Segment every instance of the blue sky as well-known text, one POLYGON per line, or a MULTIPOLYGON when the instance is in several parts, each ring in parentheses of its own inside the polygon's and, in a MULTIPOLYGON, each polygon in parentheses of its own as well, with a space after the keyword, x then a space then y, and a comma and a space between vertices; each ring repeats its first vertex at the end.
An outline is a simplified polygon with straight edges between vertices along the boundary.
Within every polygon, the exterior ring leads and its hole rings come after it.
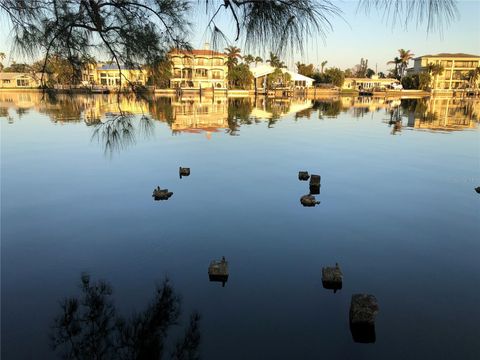
MULTIPOLYGON (((357 1, 334 1, 343 11, 343 18, 332 18, 333 30, 328 33, 324 42, 321 38, 309 38, 307 44, 305 54, 295 53, 284 59, 291 68, 296 61, 318 64, 324 60, 328 61, 327 67, 336 66, 343 69, 352 67, 359 62, 361 57, 369 59, 369 67, 374 68, 376 64, 379 71, 385 71, 387 67, 386 62, 395 57, 399 48, 409 49, 416 55, 420 55, 444 52, 460 52, 476 54, 480 54, 480 0, 458 1, 459 18, 445 30, 443 36, 434 32, 427 34, 425 27, 411 27, 406 30, 400 26, 393 27, 385 22, 379 13, 372 11, 366 15, 363 11, 357 12, 357 1)), ((195 16, 194 29, 191 40, 194 47, 202 47, 204 42, 210 39, 205 35, 206 17, 197 12, 195 16)), ((9 25, 4 17, 0 17, 0 52, 10 53, 11 42, 9 36, 9 25)), ((232 24, 220 20, 219 25, 228 34, 232 29, 232 24)), ((268 49, 264 49, 263 54, 261 50, 257 51, 259 55, 265 57, 268 49)), ((23 61, 17 57, 16 61, 23 61)), ((243 44, 237 44, 240 48, 243 44)))

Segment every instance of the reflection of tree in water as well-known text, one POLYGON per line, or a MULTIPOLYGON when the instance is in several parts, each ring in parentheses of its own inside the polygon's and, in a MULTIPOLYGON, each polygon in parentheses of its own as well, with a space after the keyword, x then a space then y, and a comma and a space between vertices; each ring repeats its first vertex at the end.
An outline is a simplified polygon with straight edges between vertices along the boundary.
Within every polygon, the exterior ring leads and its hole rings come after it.
POLYGON ((17 118, 20 119, 26 114, 28 114, 29 110, 29 109, 19 107, 19 108, 16 109, 17 118))
POLYGON ((437 118, 436 114, 428 111, 428 99, 424 98, 420 99, 401 99, 401 106, 403 113, 407 116, 415 116, 413 117, 419 119, 422 121, 435 121, 437 118))
POLYGON ((66 359, 88 360, 93 359, 122 359, 126 360, 135 359, 162 359, 169 351, 170 359, 187 360, 199 359, 200 334, 199 329, 199 314, 194 312, 191 316, 189 324, 185 331, 184 336, 168 351, 166 341, 169 332, 178 322, 180 314, 180 299, 167 279, 156 289, 153 300, 144 311, 135 314, 127 319, 117 314, 115 306, 111 299, 113 288, 105 281, 92 282, 89 275, 83 274, 81 278, 81 297, 75 297, 64 299, 60 304, 60 313, 55 317, 50 335, 52 348, 66 359))
POLYGON ((352 113, 353 117, 358 118, 363 117, 370 112, 370 109, 366 107, 355 107, 352 109, 352 113))
POLYGON ((387 112, 389 113, 389 117, 388 121, 385 121, 389 124, 387 125, 392 128, 391 133, 391 135, 395 135, 396 133, 401 131, 402 127, 402 115, 400 110, 401 110, 400 106, 395 106, 397 107, 393 107, 387 112))
POLYGON ((149 112, 151 114, 152 118, 158 120, 167 122, 171 126, 175 121, 173 108, 172 103, 172 99, 167 97, 162 97, 158 98, 149 99, 147 103, 149 112))
POLYGON ((44 106, 39 109, 39 112, 46 114, 51 118, 54 123, 59 121, 63 122, 67 121, 72 122, 78 122, 82 120, 82 113, 85 109, 85 105, 81 102, 79 97, 72 94, 60 96, 50 91, 44 93, 43 96, 44 106))
POLYGON ((0 118, 6 118, 9 124, 13 124, 14 120, 14 119, 9 113, 9 111, 7 107, 0 107, 0 118))
POLYGON ((290 110, 291 105, 290 101, 286 102, 287 101, 267 101, 266 104, 266 111, 270 112, 272 115, 271 119, 269 119, 268 123, 268 127, 271 128, 282 115, 288 113, 290 110))
POLYGON ((227 133, 233 136, 238 135, 237 133, 241 125, 249 125, 255 122, 256 120, 250 116, 253 108, 253 104, 249 98, 232 98, 228 100, 227 117, 228 126, 227 133))
POLYGON ((310 108, 299 111, 295 113, 295 120, 299 119, 304 118, 310 119, 311 115, 312 114, 314 110, 313 107, 310 107, 310 108))
POLYGON ((319 119, 323 119, 324 117, 331 118, 335 118, 341 113, 342 109, 342 104, 341 100, 327 101, 319 101, 315 100, 313 103, 312 109, 317 110, 319 115, 319 119))
POLYGON ((463 114, 473 121, 479 122, 479 118, 480 114, 478 112, 477 114, 478 108, 478 107, 479 106, 475 107, 475 103, 472 101, 464 101, 464 105, 462 107, 463 114))
POLYGON ((5 117, 6 119, 9 115, 8 108, 6 107, 0 107, 0 117, 5 117))
MULTIPOLYGON (((123 150, 135 143, 136 127, 132 124, 135 117, 133 114, 125 112, 118 113, 110 113, 105 115, 106 121, 101 121, 96 125, 92 136, 92 140, 95 139, 104 145, 105 153, 112 153, 123 150)), ((153 135, 154 127, 152 120, 148 116, 142 115, 139 120, 138 127, 138 133, 145 138, 149 138, 153 135)))

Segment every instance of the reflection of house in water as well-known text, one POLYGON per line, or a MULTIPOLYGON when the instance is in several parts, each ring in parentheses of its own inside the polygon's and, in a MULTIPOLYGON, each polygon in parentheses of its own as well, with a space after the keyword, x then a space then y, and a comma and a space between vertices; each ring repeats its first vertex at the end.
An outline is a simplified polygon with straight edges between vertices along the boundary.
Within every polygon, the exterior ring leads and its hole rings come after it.
POLYGON ((38 102, 40 98, 40 93, 36 92, 0 92, 0 107, 4 108, 25 109, 29 109, 34 107, 38 102))
POLYGON ((74 96, 70 96, 66 94, 58 94, 52 97, 45 93, 39 92, 2 92, 0 95, 0 108, 14 109, 19 115, 29 109, 34 109, 40 113, 46 114, 53 122, 58 123, 77 122, 84 121, 87 125, 96 123, 107 114, 123 112, 134 114, 142 114, 148 112, 145 102, 138 101, 125 96, 119 98, 115 95, 92 95, 78 94, 74 96))
POLYGON ((374 97, 356 96, 352 97, 348 96, 349 97, 341 97, 342 105, 343 109, 362 109, 367 111, 365 112, 374 112, 383 109, 388 109, 393 106, 397 106, 401 103, 397 100, 393 99, 387 99, 379 97, 374 97))
MULTIPOLYGON (((309 100, 268 100, 264 98, 258 98, 256 101, 252 98, 243 98, 240 102, 224 97, 197 97, 174 99, 170 99, 166 107, 157 109, 153 106, 150 111, 155 113, 154 117, 162 121, 168 122, 173 132, 185 132, 196 133, 205 132, 209 133, 230 128, 232 124, 229 123, 229 115, 233 119, 240 117, 246 117, 259 120, 260 119, 272 120, 288 114, 297 113, 305 115, 304 112, 312 107, 312 102, 309 100), (165 110, 170 107, 170 111, 165 110)), ((157 98, 154 102, 161 102, 161 98, 157 98)), ((248 123, 245 118, 243 123, 248 123)))
POLYGON ((87 125, 98 123, 100 119, 104 117, 107 114, 113 114, 122 112, 135 115, 148 114, 148 109, 146 103, 143 101, 139 101, 132 97, 126 96, 118 97, 114 95, 97 95, 95 96, 85 97, 84 100, 85 109, 83 115, 83 119, 87 125))
POLYGON ((417 129, 433 130, 438 131, 449 131, 462 130, 476 128, 479 120, 480 108, 480 101, 466 100, 451 98, 437 98, 433 97, 428 100, 419 101, 415 108, 408 113, 408 122, 407 126, 417 129))
POLYGON ((277 119, 282 116, 290 114, 304 114, 307 110, 312 108, 312 101, 305 99, 284 99, 268 100, 265 98, 258 98, 252 110, 251 115, 252 117, 260 119, 277 119))
POLYGON ((195 133, 202 132, 216 132, 220 129, 228 128, 228 99, 225 97, 205 98, 200 99, 192 98, 187 100, 181 99, 172 101, 172 117, 171 129, 175 132, 191 132, 195 133))

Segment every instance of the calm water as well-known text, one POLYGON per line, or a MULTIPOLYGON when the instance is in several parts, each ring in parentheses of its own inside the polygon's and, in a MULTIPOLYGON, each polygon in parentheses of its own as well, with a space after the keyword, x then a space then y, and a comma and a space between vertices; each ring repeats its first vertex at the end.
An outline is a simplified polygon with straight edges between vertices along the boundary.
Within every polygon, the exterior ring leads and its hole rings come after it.
POLYGON ((480 240, 480 197, 473 188, 480 185, 480 103, 441 99, 427 101, 342 98, 320 101, 302 100, 270 102, 263 99, 122 99, 118 104, 116 96, 78 97, 43 101, 38 93, 0 93, 1 155, 1 359, 35 359, 58 358, 49 347, 48 334, 62 298, 79 294, 78 285, 82 271, 111 283, 118 311, 127 316, 147 306, 158 283, 168 275, 182 299, 182 324, 193 309, 201 313, 202 359, 480 359, 480 240), (381 307, 376 322, 376 343, 370 344, 355 343, 349 330, 348 311, 352 293, 374 293, 381 307), (297 179, 299 169, 322 175, 321 204, 313 208, 302 207, 298 199, 308 192, 308 184, 297 179), (321 267, 339 263, 344 273, 343 288, 335 294, 321 286, 321 267), (207 279, 208 262, 224 255, 230 263, 230 278, 224 287, 207 279), (168 201, 154 202, 150 194, 157 185, 175 192, 168 201), (180 180, 178 176, 178 166, 190 166, 192 175, 180 180), (129 118, 116 118, 119 109, 133 115, 129 118))

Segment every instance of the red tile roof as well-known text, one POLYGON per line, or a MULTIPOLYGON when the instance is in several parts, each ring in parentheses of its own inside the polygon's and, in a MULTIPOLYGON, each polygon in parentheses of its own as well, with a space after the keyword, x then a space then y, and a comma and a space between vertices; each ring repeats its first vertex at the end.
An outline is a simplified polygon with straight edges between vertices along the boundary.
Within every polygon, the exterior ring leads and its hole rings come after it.
POLYGON ((178 54, 193 55, 197 55, 216 56, 227 56, 223 53, 222 53, 212 50, 200 49, 202 50, 189 50, 191 51, 185 50, 175 49, 170 52, 170 54, 178 54))

